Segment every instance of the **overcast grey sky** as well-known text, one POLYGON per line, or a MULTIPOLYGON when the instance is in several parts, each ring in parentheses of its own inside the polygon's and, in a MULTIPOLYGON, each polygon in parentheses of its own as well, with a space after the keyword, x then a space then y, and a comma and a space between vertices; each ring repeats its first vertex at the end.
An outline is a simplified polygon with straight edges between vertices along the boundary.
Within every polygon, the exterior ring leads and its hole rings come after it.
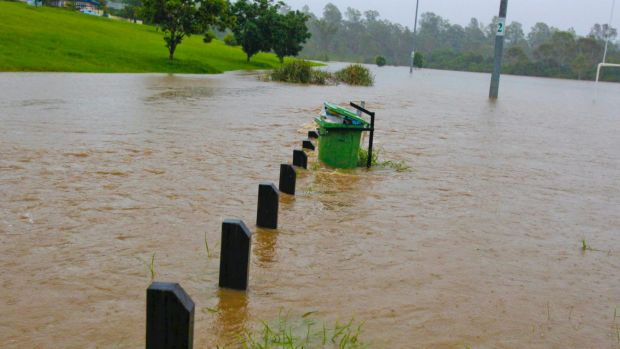
MULTIPOLYGON (((526 34, 536 22, 541 21, 561 29, 572 27, 581 35, 587 34, 594 23, 608 23, 612 0, 508 0, 508 21, 517 21, 522 23, 526 34)), ((379 11, 382 18, 408 26, 412 28, 415 9, 415 0, 385 0, 381 1, 359 0, 284 0, 295 9, 299 9, 307 4, 315 14, 320 15, 324 6, 330 1, 338 6, 343 14, 347 7, 352 7, 363 11, 371 9, 379 11)), ((500 0, 420 0, 420 13, 427 12, 433 12, 447 19, 452 23, 466 25, 472 17, 476 17, 486 25, 494 15, 498 14, 500 0)), ((612 27, 620 28, 620 1, 617 1, 612 27)))

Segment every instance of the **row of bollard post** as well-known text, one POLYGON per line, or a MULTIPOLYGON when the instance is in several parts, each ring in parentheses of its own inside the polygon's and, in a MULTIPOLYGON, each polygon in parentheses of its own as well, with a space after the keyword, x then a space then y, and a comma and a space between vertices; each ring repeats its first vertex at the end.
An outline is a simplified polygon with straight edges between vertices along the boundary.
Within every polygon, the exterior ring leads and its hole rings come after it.
MULTIPOLYGON (((146 349, 193 349, 194 315, 195 305, 191 298, 178 283, 158 282, 153 282, 147 290, 146 339, 146 349)), ((219 287, 245 291, 248 288, 252 233, 241 219, 225 219, 222 224, 219 276, 219 287)), ((261 228, 278 229, 279 192, 295 196, 296 176, 295 166, 307 169, 307 154, 302 150, 293 150, 293 164, 280 164, 279 190, 272 182, 260 183, 258 193, 257 218, 256 225, 261 228)), ((308 131, 308 139, 302 141, 302 149, 316 150, 311 139, 320 137, 316 131, 308 131)))

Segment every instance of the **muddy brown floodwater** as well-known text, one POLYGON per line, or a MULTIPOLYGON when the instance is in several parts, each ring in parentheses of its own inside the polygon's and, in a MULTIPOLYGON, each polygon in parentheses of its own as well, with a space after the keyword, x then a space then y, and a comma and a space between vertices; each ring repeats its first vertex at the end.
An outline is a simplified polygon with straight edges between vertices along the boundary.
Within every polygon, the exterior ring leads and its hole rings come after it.
POLYGON ((213 348, 218 344, 234 345, 230 336, 263 320, 272 321, 282 310, 298 314, 316 310, 318 319, 328 321, 365 320, 364 339, 376 348, 620 348, 620 85, 601 83, 595 103, 594 83, 504 76, 498 103, 487 101, 489 75, 421 70, 410 76, 407 68, 373 68, 377 84, 371 88, 300 86, 262 82, 252 73, 231 73, 215 76, 0 73, 0 348, 141 348, 145 338, 145 290, 151 281, 147 265, 154 253, 156 280, 180 282, 196 303, 195 348, 213 348), (258 183, 278 180, 279 164, 292 160, 292 149, 300 147, 309 123, 325 99, 340 103, 362 99, 378 114, 376 138, 382 160, 404 160, 412 169, 401 173, 389 168, 340 172, 315 167, 299 175, 296 197, 282 199, 277 233, 254 227, 258 183), (217 290, 220 225, 223 218, 241 217, 254 232, 248 294, 217 290), (214 257, 208 260, 204 245, 205 233, 214 257), (583 238, 591 250, 581 251, 583 238))

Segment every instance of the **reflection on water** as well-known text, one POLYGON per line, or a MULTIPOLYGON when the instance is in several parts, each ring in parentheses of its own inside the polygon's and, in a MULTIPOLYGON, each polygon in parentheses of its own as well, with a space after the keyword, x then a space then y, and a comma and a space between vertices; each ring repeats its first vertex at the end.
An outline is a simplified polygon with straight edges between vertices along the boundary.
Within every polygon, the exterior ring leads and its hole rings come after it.
POLYGON ((238 345, 240 342, 240 338, 248 329, 248 297, 246 293, 234 290, 222 289, 218 291, 218 301, 217 312, 215 318, 215 334, 219 337, 218 342, 222 345, 238 345))
POLYGON ((0 342, 1 348, 135 348, 144 346, 145 291, 151 279, 146 263, 154 253, 156 280, 179 282, 196 302, 195 342, 198 349, 236 343, 235 335, 262 320, 275 320, 282 309, 298 314, 314 311, 325 321, 356 319, 365 322, 365 338, 378 348, 617 348, 615 308, 620 306, 620 233, 620 152, 619 85, 601 84, 595 104, 593 83, 503 76, 499 102, 487 102, 489 75, 423 70, 409 76, 407 68, 374 68, 377 84, 374 88, 299 86, 261 82, 250 72, 197 77, 190 75, 0 74, 0 342), (281 196, 278 231, 255 229, 256 185, 263 181, 278 182, 279 164, 291 161, 293 148, 298 148, 323 100, 341 103, 363 99, 377 114, 376 144, 383 159, 405 161, 412 169, 406 173, 383 168, 336 171, 312 165, 297 176, 297 196, 281 196), (248 294, 217 289, 219 240, 222 219, 240 216, 254 231, 250 286, 248 294), (593 250, 580 251, 582 238, 593 250), (204 234, 214 256, 207 257, 204 234))

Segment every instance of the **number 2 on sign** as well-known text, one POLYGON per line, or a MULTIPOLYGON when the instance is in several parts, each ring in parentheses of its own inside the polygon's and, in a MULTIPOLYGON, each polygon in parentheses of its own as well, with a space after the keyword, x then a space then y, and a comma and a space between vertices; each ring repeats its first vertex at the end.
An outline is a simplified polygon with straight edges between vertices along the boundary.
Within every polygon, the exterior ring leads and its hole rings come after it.
POLYGON ((504 18, 499 18, 497 25, 497 35, 499 36, 503 36, 505 33, 505 23, 506 19, 504 18))

